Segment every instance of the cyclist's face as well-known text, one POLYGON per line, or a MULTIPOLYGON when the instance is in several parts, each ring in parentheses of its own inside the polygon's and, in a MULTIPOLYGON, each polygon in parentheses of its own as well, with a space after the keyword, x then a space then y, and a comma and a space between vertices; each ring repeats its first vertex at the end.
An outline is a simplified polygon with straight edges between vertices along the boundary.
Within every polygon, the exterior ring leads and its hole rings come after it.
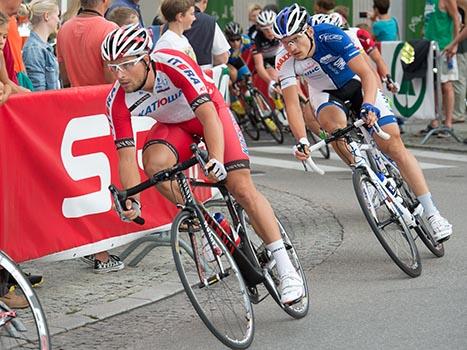
POLYGON ((242 43, 241 37, 235 37, 233 38, 229 38, 228 41, 232 49, 239 49, 241 47, 241 43, 242 43))
POLYGON ((312 38, 312 32, 310 28, 305 31, 283 39, 281 41, 285 49, 295 58, 301 60, 306 58, 314 53, 314 49, 310 51, 311 45, 310 40, 307 34, 312 38))
POLYGON ((260 29, 263 33, 265 37, 269 40, 273 40, 275 37, 272 28, 272 24, 271 26, 261 27, 260 28, 260 29))
POLYGON ((143 55, 139 56, 135 56, 122 58, 114 61, 107 62, 108 69, 110 70, 113 75, 119 82, 124 91, 128 93, 136 91, 137 88, 140 87, 146 77, 147 71, 147 66, 149 63, 149 59, 147 55, 143 55))

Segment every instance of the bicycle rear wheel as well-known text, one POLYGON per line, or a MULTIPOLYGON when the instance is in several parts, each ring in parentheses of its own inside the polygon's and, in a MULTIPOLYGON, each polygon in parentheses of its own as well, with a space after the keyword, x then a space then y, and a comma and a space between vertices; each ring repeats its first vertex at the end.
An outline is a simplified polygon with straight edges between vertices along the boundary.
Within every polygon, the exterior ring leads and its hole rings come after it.
POLYGON ((196 215, 188 211, 183 211, 178 214, 173 222, 171 232, 171 239, 173 255, 177 271, 186 292, 194 308, 211 333, 227 346, 236 349, 246 349, 251 343, 254 336, 254 320, 253 311, 246 287, 238 267, 229 252, 213 230, 209 229, 209 233, 216 245, 221 250, 218 255, 220 263, 210 257, 203 248, 202 236, 204 232, 200 228, 196 215), (222 265, 224 273, 220 269, 222 265))
POLYGON ((289 305, 285 305, 281 303, 279 290, 280 280, 276 265, 271 253, 266 248, 264 243, 255 232, 247 215, 243 208, 238 209, 239 216, 252 249, 254 251, 259 263, 262 268, 267 268, 272 281, 266 281, 264 285, 277 304, 288 314, 294 318, 299 319, 307 315, 309 308, 309 294, 307 282, 305 274, 294 246, 285 228, 280 221, 276 218, 284 244, 290 259, 297 272, 303 280, 305 292, 304 297, 294 304, 289 305))
POLYGON ((236 119, 242 131, 244 131, 251 139, 256 141, 259 140, 260 136, 260 130, 258 124, 259 123, 256 119, 256 116, 254 115, 252 110, 247 110, 247 114, 246 114, 242 116, 241 117, 232 110, 231 111, 236 119))
POLYGON ((0 292, 3 297, 0 300, 0 349, 4 350, 13 349, 36 349, 47 350, 51 348, 50 338, 46 318, 38 298, 36 294, 20 269, 6 254, 0 251, 0 292))
POLYGON ((253 95, 253 99, 255 102, 255 113, 257 114, 257 118, 262 122, 266 130, 274 139, 274 140, 280 144, 282 144, 284 140, 283 130, 282 129, 282 124, 279 120, 275 112, 267 100, 264 96, 259 90, 255 89, 253 95))
POLYGON ((353 182, 354 188, 358 201, 367 220, 372 230, 385 250, 391 258, 401 270, 411 277, 418 277, 421 273, 421 263, 419 254, 411 233, 407 225, 401 217, 396 217, 385 196, 379 193, 377 186, 367 174, 365 169, 357 168, 353 174, 353 182))

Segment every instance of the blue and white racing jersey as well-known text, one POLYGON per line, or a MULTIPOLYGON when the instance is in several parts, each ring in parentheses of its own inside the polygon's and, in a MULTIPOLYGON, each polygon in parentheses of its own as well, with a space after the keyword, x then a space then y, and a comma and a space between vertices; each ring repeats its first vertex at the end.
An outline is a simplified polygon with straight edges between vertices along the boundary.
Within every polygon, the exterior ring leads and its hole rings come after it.
POLYGON ((321 24, 313 27, 314 33, 315 52, 312 57, 301 60, 297 60, 283 48, 276 57, 276 66, 279 76, 279 80, 282 88, 297 84, 296 76, 303 76, 312 90, 316 91, 335 90, 341 88, 352 79, 359 79, 357 75, 350 69, 347 63, 353 58, 360 54, 359 50, 348 35, 340 29, 335 26, 327 24, 321 24))

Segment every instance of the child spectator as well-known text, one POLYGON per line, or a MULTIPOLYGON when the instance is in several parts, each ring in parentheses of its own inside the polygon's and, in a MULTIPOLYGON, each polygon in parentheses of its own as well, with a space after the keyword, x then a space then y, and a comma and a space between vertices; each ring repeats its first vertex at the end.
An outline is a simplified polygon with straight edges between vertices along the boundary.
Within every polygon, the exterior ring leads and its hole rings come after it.
POLYGON ((117 25, 121 27, 126 25, 130 25, 139 23, 138 13, 133 9, 128 7, 116 7, 108 13, 107 18, 108 20, 113 22, 117 24, 117 25))
POLYGON ((23 59, 27 73, 32 82, 33 86, 36 91, 58 89, 59 87, 58 81, 59 73, 58 63, 53 51, 52 47, 48 42, 49 36, 56 33, 60 22, 59 13, 59 8, 56 0, 34 0, 30 3, 22 6, 20 10, 20 14, 28 16, 32 27, 30 35, 23 49, 23 59))
POLYGON ((398 23, 395 17, 390 16, 388 12, 390 5, 390 0, 373 0, 373 8, 374 12, 370 15, 370 19, 373 23, 372 28, 373 36, 374 34, 376 40, 380 42, 383 41, 394 41, 399 40, 399 36, 398 23))

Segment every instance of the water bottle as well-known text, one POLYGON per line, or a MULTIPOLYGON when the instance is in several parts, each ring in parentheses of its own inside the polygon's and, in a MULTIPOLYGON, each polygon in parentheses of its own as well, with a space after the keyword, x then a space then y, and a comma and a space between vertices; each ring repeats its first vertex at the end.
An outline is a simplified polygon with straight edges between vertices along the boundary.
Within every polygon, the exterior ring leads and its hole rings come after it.
POLYGON ((394 195, 397 192, 392 184, 383 173, 379 172, 377 172, 377 175, 379 179, 383 185, 384 186, 394 195))
POLYGON ((231 242, 225 237, 224 236, 222 232, 216 232, 218 235, 223 241, 230 253, 234 253, 235 249, 240 243, 240 239, 236 231, 232 228, 227 220, 222 213, 218 212, 214 214, 214 218, 222 229, 227 233, 235 244, 235 246, 233 246, 231 242))
POLYGON ((247 103, 251 103, 252 101, 252 97, 250 93, 249 89, 246 89, 245 93, 244 94, 245 100, 247 103))

